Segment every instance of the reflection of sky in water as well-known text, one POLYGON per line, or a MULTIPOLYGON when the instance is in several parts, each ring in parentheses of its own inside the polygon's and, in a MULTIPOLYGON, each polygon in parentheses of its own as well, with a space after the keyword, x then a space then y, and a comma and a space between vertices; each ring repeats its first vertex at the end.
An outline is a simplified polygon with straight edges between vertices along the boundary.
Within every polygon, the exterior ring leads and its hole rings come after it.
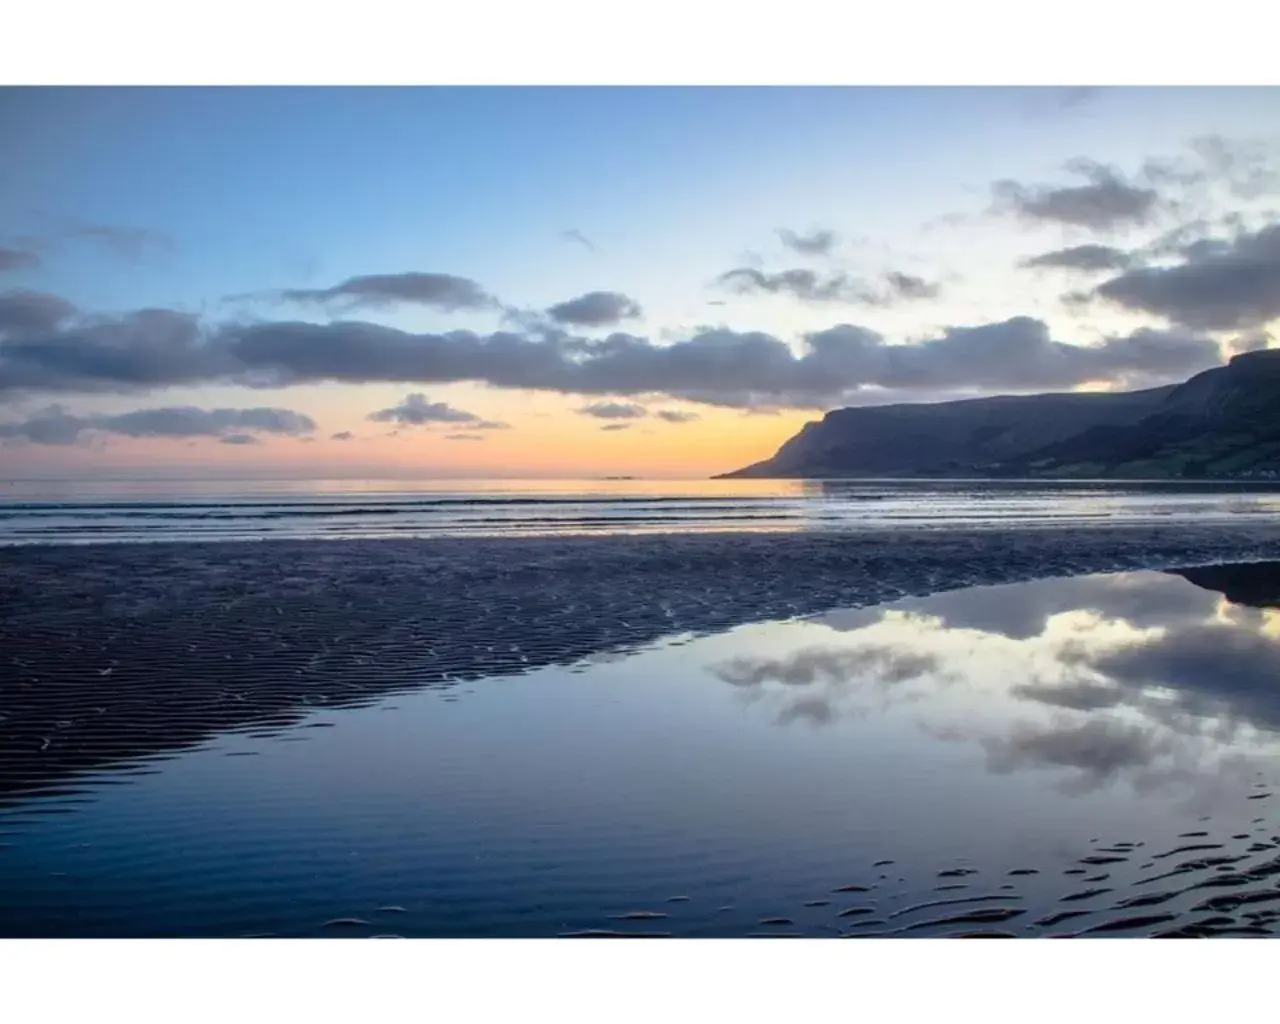
POLYGON ((889 906, 926 896, 942 870, 965 862, 996 883, 1010 870, 1032 866, 1043 872, 1023 890, 1045 910, 1063 893, 1061 873, 1090 851, 1089 842, 1146 841, 1154 849, 1195 828, 1245 834, 1268 804, 1248 799, 1280 769, 1280 610, 1236 605, 1175 575, 1137 573, 975 589, 795 622, 758 624, 581 666, 393 696, 365 709, 321 712, 275 739, 224 734, 139 776, 99 775, 77 797, 32 799, 0 815, 0 925, 87 933, 314 934, 329 918, 360 917, 370 930, 418 934, 543 934, 599 926, 610 915, 687 894, 690 907, 664 925, 680 934, 740 933, 765 914, 786 913, 848 881, 899 887, 878 897, 889 906))
POLYGON ((1063 793, 1084 793, 1111 787, 1203 803, 1252 779, 1280 753, 1273 729, 1280 725, 1280 610, 1236 606, 1175 576, 1151 573, 1086 578, 977 589, 901 603, 886 609, 833 613, 778 633, 779 644, 765 639, 761 653, 735 654, 712 668, 715 675, 739 690, 748 706, 782 724, 827 726, 849 718, 865 723, 871 717, 910 719, 924 736, 981 749, 988 771, 999 774, 1039 769, 1063 793))

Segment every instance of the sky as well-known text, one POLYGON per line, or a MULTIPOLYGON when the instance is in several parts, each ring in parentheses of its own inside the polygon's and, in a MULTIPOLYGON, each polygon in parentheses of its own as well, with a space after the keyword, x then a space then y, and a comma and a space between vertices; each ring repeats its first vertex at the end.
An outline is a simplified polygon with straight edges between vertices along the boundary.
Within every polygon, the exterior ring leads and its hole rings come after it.
POLYGON ((765 458, 804 424, 839 406, 1076 389, 1125 390, 1182 380, 1245 349, 1276 345, 1280 298, 1280 90, 1273 88, 666 88, 39 88, 0 88, 0 479, 172 477, 700 478, 765 458))

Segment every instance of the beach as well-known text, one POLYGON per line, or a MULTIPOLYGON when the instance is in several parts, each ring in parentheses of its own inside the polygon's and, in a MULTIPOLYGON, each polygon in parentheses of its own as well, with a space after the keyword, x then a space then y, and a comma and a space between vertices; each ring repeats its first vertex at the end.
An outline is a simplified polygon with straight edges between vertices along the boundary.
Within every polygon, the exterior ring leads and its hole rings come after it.
POLYGON ((863 532, 840 534, 744 534, 13 546, 0 550, 0 640, 5 688, 0 720, 0 934, 35 936, 399 935, 412 936, 1272 934, 1276 831, 1268 800, 1280 784, 1275 703, 1250 680, 1274 672, 1273 560, 1280 560, 1280 523, 863 532), (1246 562, 1260 567, 1179 574, 1171 570, 1246 562))
POLYGON ((1254 522, 1219 526, 873 531, 845 534, 723 534, 390 541, 330 541, 12 547, 0 549, 0 641, 9 693, 0 726, 5 762, 0 792, 8 795, 46 786, 71 771, 197 742, 220 729, 288 724, 316 705, 347 706, 396 692, 622 654, 671 636, 720 631, 743 623, 799 617, 959 588, 1069 575, 1280 558, 1280 524, 1254 522))

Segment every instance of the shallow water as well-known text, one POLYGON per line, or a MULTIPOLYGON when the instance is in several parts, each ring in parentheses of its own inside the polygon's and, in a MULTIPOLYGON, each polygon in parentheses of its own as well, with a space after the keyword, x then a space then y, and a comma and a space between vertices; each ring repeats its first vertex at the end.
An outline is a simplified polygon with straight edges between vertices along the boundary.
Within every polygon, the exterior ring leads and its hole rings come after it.
POLYGON ((569 664, 539 659, 537 636, 508 652, 509 668, 433 670, 431 648, 461 626, 441 621, 438 635, 367 634, 341 672, 328 672, 319 652, 253 646, 254 622, 241 622, 243 659, 212 645, 193 619, 133 665, 125 647, 96 663, 92 637, 53 629, 14 656, 0 695, 0 935, 546 936, 563 934, 780 935, 1270 934, 1280 911, 1280 563, 1168 573, 1137 572, 985 587, 624 647, 608 643, 569 664))
POLYGON ((160 541, 427 537, 601 535, 710 531, 795 532, 1041 524, 1046 526, 1180 522, 1206 524, 1280 519, 1280 483, 1180 482, 873 481, 372 481, 75 482, 12 482, 0 488, 0 544, 160 541))

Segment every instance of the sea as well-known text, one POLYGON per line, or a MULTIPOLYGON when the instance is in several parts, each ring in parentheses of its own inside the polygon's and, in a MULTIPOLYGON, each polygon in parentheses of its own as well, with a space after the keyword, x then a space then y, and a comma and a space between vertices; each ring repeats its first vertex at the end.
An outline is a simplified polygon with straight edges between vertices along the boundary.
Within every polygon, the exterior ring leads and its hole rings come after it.
POLYGON ((152 937, 1258 937, 1280 934, 1280 484, 954 481, 622 481, 11 482, 0 487, 0 939, 152 937), (487 538, 701 532, 704 538, 545 542, 487 538), (273 539, 306 543, 186 545, 179 541, 273 539), (415 537, 476 538, 466 543, 403 543, 415 537), (342 539, 401 538, 401 542, 323 544, 342 539))
POLYGON ((0 481, 0 544, 283 539, 348 539, 765 531, 844 531, 861 529, 1167 523, 1172 520, 1213 524, 1280 515, 1280 482, 1201 482, 898 480, 768 481, 730 480, 319 480, 63 481, 0 481))

